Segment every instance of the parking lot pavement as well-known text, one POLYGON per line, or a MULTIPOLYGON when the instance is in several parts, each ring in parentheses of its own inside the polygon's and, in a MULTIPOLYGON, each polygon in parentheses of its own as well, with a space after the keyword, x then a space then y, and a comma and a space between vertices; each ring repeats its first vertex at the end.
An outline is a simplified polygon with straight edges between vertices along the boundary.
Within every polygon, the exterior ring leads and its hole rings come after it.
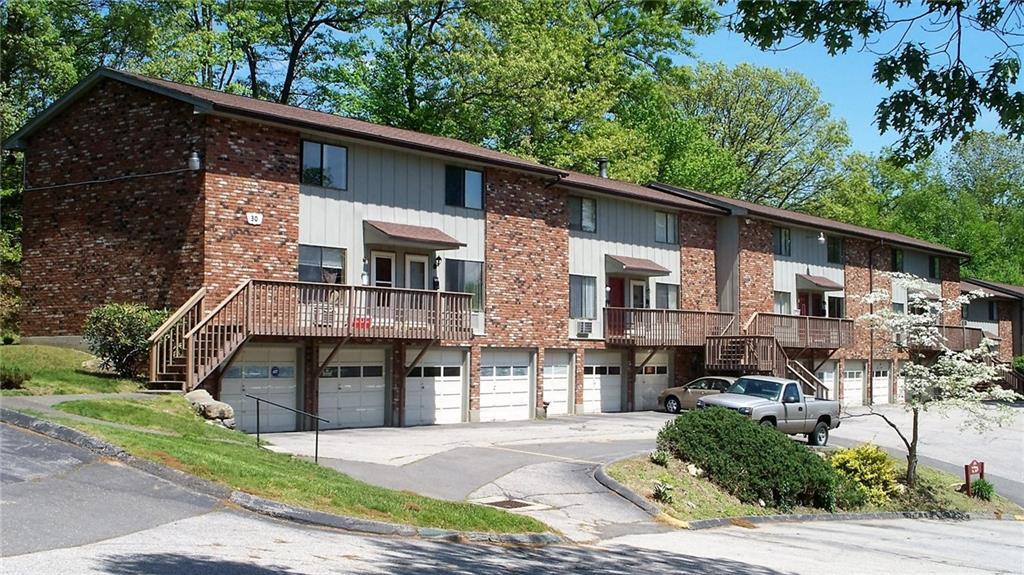
MULTIPOLYGON (((1024 406, 1014 407, 1018 414, 1011 425, 980 433, 961 426, 968 418, 963 411, 951 411, 945 414, 932 412, 921 413, 919 455, 923 464, 939 468, 959 476, 963 474, 963 465, 975 459, 986 462, 986 477, 992 481, 998 492, 1010 498, 1019 504, 1024 505, 1024 406)), ((880 417, 867 415, 868 408, 852 408, 844 416, 841 426, 832 432, 832 442, 836 445, 847 446, 865 442, 871 442, 883 447, 899 458, 905 457, 906 449, 899 437, 880 417)), ((905 434, 910 434, 911 415, 901 406, 876 406, 877 411, 896 423, 905 434)))

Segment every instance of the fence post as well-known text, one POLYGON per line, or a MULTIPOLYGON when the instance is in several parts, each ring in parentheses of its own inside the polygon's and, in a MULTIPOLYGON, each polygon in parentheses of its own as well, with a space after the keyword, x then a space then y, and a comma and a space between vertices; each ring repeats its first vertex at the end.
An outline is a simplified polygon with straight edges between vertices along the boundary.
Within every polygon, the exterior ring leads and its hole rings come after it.
POLYGON ((315 427, 315 446, 314 459, 315 463, 318 463, 318 454, 319 432, 319 425, 320 421, 318 417, 314 417, 315 427))
POLYGON ((257 447, 261 446, 260 445, 260 401, 254 398, 254 401, 256 401, 256 429, 257 447))

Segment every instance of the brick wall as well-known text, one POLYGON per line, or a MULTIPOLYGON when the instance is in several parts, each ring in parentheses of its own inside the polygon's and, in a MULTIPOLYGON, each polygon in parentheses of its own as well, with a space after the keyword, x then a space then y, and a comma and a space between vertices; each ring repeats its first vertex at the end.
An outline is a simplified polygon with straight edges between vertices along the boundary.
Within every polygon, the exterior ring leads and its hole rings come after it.
POLYGON ((299 196, 299 133, 235 119, 212 117, 207 121, 205 165, 207 171, 205 185, 206 197, 205 224, 206 230, 204 280, 211 293, 211 301, 219 301, 245 278, 297 280, 299 196), (257 226, 246 223, 246 213, 262 213, 262 225, 257 226))
POLYGON ((1017 314, 1017 307, 1021 304, 1008 301, 999 300, 997 304, 998 334, 1000 338, 998 356, 1000 361, 1008 362, 1012 361, 1014 354, 1014 344, 1013 321, 1017 314))
POLYGON ((717 310, 717 295, 715 257, 717 226, 716 217, 689 213, 681 213, 679 217, 680 243, 681 286, 679 291, 680 309, 691 310, 717 310))
MULTIPOLYGON (((877 249, 871 254, 873 243, 866 240, 847 238, 844 243, 845 261, 844 262, 846 317, 854 321, 854 343, 839 350, 834 357, 849 359, 866 359, 870 356, 871 344, 871 331, 858 319, 871 311, 870 306, 861 299, 873 290, 892 291, 892 282, 887 273, 890 263, 890 251, 888 247, 877 249), (869 266, 869 254, 873 261, 873 265, 869 266)), ((875 357, 881 358, 892 356, 894 349, 880 338, 875 337, 875 357)), ((892 304, 888 300, 875 306, 888 306, 892 304)))
MULTIPOLYGON (((89 309, 110 302, 137 302, 153 307, 175 308, 200 287, 203 262, 203 202, 200 172, 185 171, 167 175, 134 178, 110 182, 25 192, 23 204, 23 242, 21 331, 24 336, 78 335, 89 309)), ((187 104, 106 79, 33 135, 28 144, 25 168, 28 188, 184 169, 191 151, 200 151, 203 121, 187 104)))
POLYGON ((774 262, 772 232, 772 226, 769 222, 758 220, 751 220, 747 223, 741 219, 739 226, 739 315, 740 326, 744 325, 755 312, 772 312, 774 295, 774 262))
MULTIPOLYGON (((941 297, 945 300, 950 300, 955 299, 961 295, 961 285, 960 268, 958 259, 949 257, 942 257, 940 261, 941 297)), ((957 326, 962 324, 962 314, 959 306, 955 306, 950 310, 944 313, 943 322, 944 324, 957 326)))

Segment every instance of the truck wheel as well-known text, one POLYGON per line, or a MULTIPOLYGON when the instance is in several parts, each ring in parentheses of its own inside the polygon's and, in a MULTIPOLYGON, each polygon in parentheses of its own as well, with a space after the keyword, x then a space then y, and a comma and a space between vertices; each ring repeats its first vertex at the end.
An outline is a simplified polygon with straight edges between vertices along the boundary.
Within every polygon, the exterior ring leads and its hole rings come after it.
POLYGON ((769 418, 765 418, 760 421, 759 424, 760 425, 764 427, 775 428, 777 424, 773 420, 769 418))
POLYGON ((818 422, 815 427, 812 433, 808 435, 808 444, 814 446, 824 446, 827 444, 829 437, 829 426, 824 422, 818 422))

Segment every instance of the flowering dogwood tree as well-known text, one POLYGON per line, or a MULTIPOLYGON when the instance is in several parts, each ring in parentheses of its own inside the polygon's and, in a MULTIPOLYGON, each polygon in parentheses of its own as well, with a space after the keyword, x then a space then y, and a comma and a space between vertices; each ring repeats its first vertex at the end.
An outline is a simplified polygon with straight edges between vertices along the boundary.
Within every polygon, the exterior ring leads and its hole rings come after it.
POLYGON ((893 284, 906 287, 908 299, 904 313, 892 309, 890 294, 884 290, 878 290, 862 298, 873 310, 857 319, 874 330, 875 337, 887 342, 908 359, 901 363, 905 384, 905 409, 912 414, 911 430, 902 429, 890 418, 872 408, 868 414, 880 417, 896 432, 906 447, 908 464, 906 478, 908 486, 915 486, 918 460, 919 420, 922 413, 958 410, 967 414, 963 425, 981 431, 1010 423, 1015 414, 1006 402, 1022 398, 1018 394, 995 384, 1006 368, 996 361, 995 342, 986 338, 975 348, 966 349, 966 341, 957 346, 961 351, 952 350, 952 339, 964 336, 965 330, 945 330, 940 327, 942 317, 981 296, 980 292, 962 295, 952 299, 937 299, 931 284, 911 274, 892 273, 893 284))

